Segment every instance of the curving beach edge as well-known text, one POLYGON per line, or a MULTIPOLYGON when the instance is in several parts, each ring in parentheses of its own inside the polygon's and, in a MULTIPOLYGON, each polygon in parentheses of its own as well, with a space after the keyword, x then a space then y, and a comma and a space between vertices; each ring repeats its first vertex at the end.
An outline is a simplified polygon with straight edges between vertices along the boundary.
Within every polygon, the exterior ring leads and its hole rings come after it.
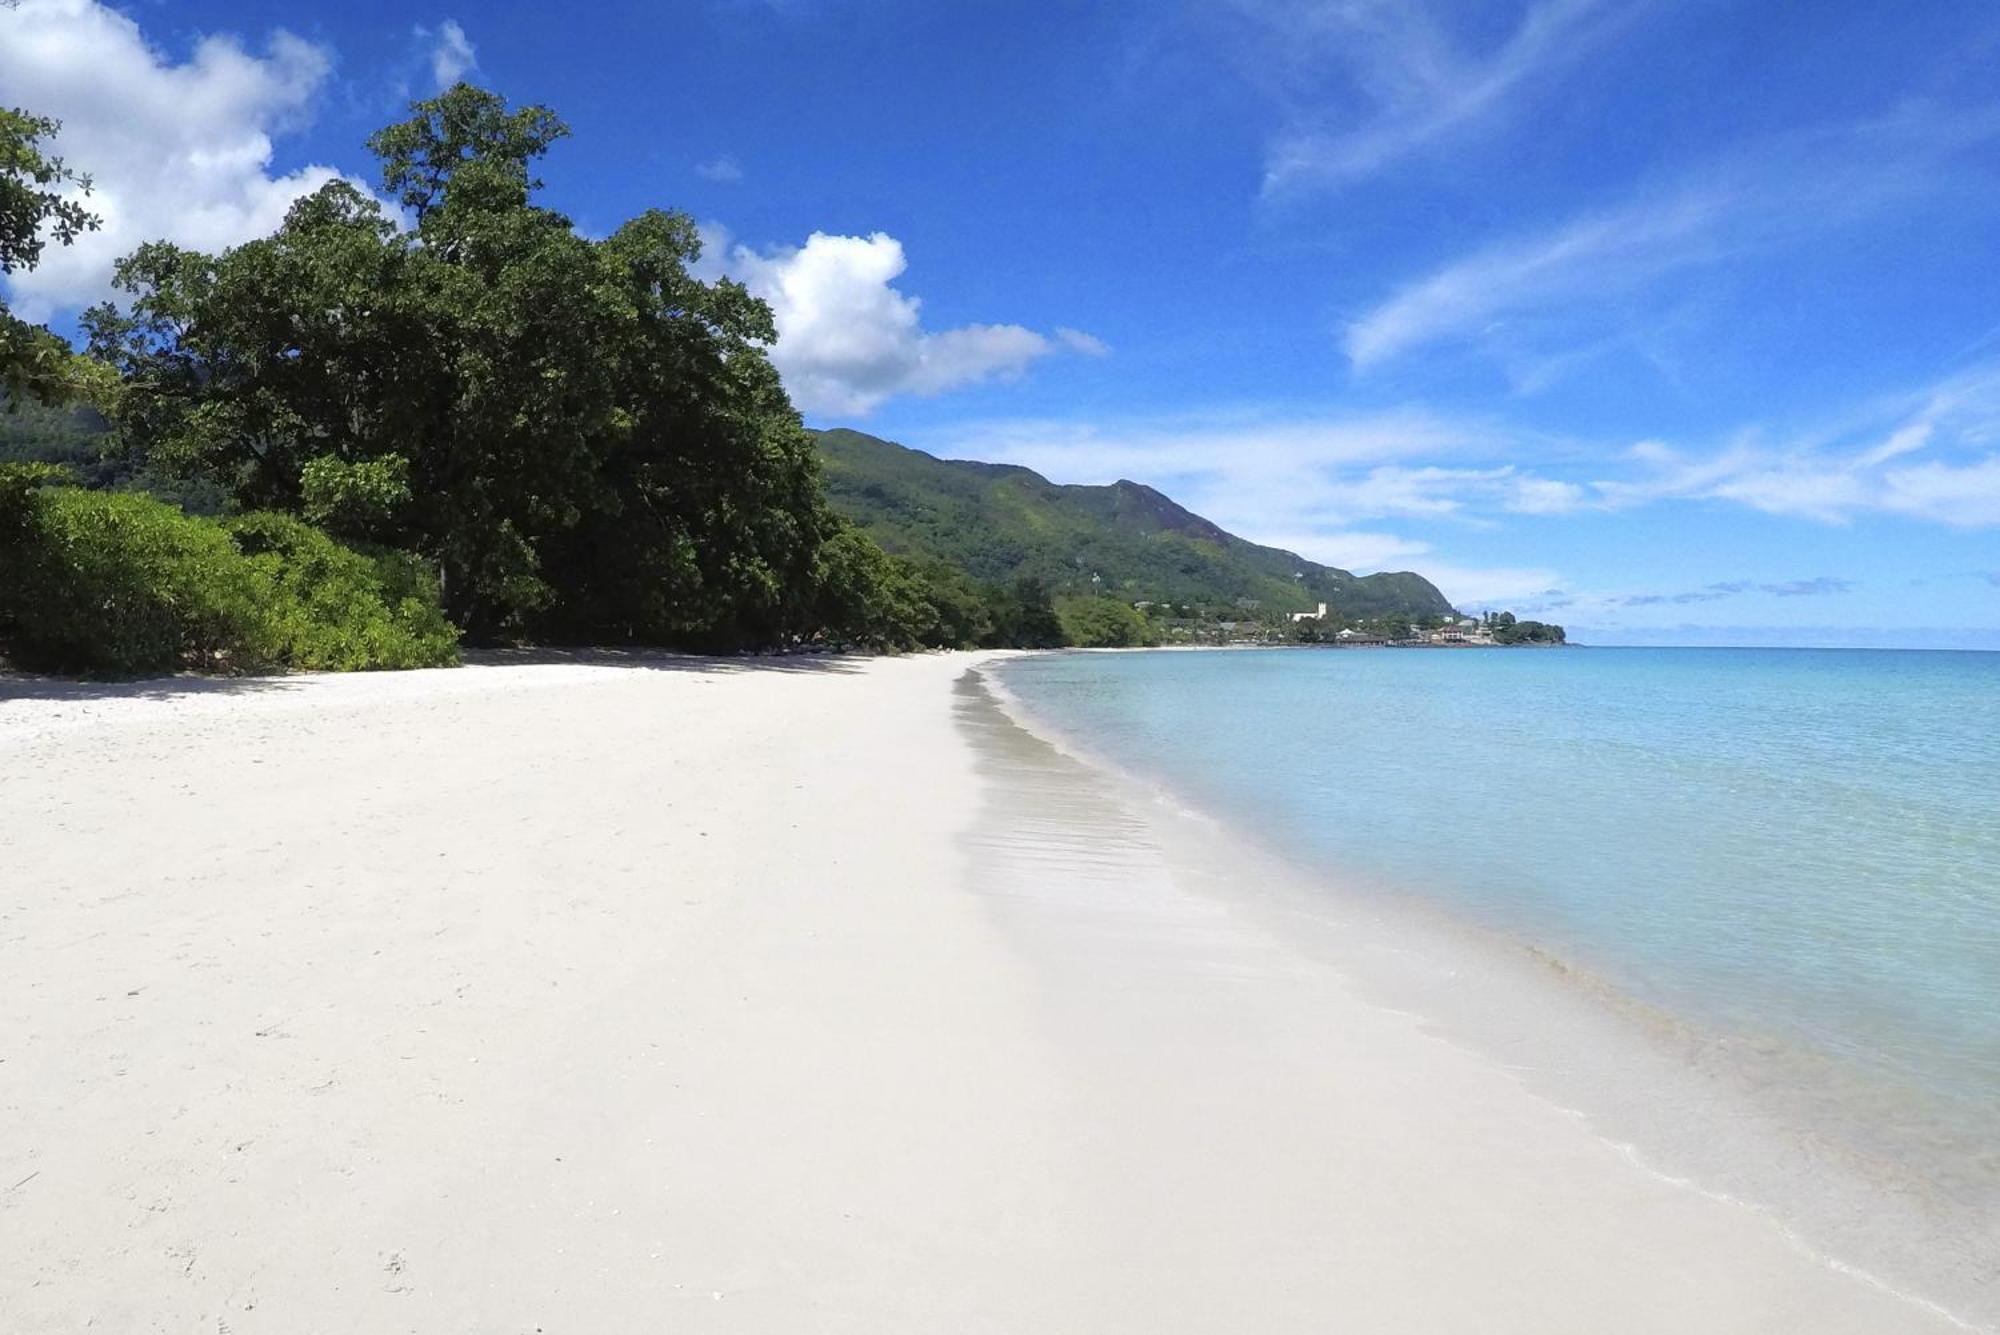
POLYGON ((0 680, 0 1322, 11 1330, 447 1331, 986 1332, 1930 1332, 1985 1328, 1812 1253, 1768 1215, 1662 1177, 1494 1064, 1369 999, 1337 968, 1210 884, 1190 885, 1148 832, 1164 815, 1049 778, 1045 751, 967 678, 990 654, 871 659, 581 658, 412 673, 85 686, 0 680))

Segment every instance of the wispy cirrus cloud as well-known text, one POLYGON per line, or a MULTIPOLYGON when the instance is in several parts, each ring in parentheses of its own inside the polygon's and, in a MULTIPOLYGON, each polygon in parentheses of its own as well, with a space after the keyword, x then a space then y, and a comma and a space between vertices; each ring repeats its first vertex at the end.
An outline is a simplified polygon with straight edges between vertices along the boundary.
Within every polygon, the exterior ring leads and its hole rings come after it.
MULTIPOLYGON (((1927 385, 1848 407, 1807 428, 1749 425, 1717 442, 1682 447, 1651 439, 1631 446, 1538 433, 1492 417, 1457 417, 1417 406, 1371 412, 1253 407, 1221 413, 966 423, 925 438, 923 446, 948 456, 1020 463, 1062 482, 1106 482, 1125 477, 1155 485, 1234 533, 1350 569, 1414 568, 1437 580, 1461 605, 1530 598, 1553 612, 1557 574, 1532 562, 1492 568, 1455 562, 1449 549, 1464 539, 1488 548, 1499 534, 1567 516, 1690 503, 1730 506, 1833 525, 1872 515, 1966 529, 2000 526, 2000 357, 1927 385)), ((1849 592, 1848 580, 1829 574, 1798 578, 1721 581, 1684 591, 1564 595, 1599 616, 1620 608, 1702 603, 1747 595, 1794 599, 1849 592)))
POLYGON ((1295 553, 1331 566, 1362 572, 1405 568, 1432 550, 1428 542, 1393 533, 1362 530, 1340 530, 1331 532, 1263 533, 1256 539, 1263 544, 1295 553))
POLYGON ((1788 431, 1763 424, 1744 426, 1718 443, 1687 448, 1649 439, 1602 458, 1589 479, 1548 479, 1524 474, 1516 483, 1529 502, 1510 507, 1523 514, 1626 510, 1674 501, 1722 502, 1780 516, 1840 525, 1865 516, 1888 516, 1967 530, 2000 526, 2000 359, 1994 359, 1909 391, 1840 409, 1817 424, 1788 431))
POLYGON ((1605 44, 1647 6, 1639 0, 1530 0, 1504 37, 1481 48, 1453 32, 1450 9, 1413 0, 1234 0, 1228 10, 1247 27, 1261 78, 1287 105, 1288 123, 1268 149, 1265 190, 1342 186, 1366 178, 1413 154, 1476 130, 1534 94, 1547 92, 1559 77, 1605 44))
POLYGON ((1526 600, 1542 598, 1561 578, 1555 570, 1536 566, 1485 566, 1425 558, 1415 562, 1415 568, 1439 587, 1456 606, 1470 610, 1518 606, 1526 600))
MULTIPOLYGON (((1926 386, 1846 408, 1805 429, 1749 425, 1716 442, 1681 446, 1650 439, 1631 446, 1539 433, 1492 417, 1458 417, 1415 406, 1374 412, 1244 409, 1233 412, 1087 420, 1021 420, 962 424, 921 442, 947 455, 1025 464, 1059 481, 1106 482, 1122 477, 1152 483, 1235 533, 1335 564, 1366 568, 1401 558, 1428 572, 1432 541, 1500 533, 1511 526, 1675 504, 1724 505, 1830 525, 1873 515, 1966 529, 2000 526, 2000 357, 1926 386)), ((1842 591, 1832 577, 1712 586, 1680 593, 1632 595, 1664 602, 1699 602, 1750 592, 1792 598, 1842 591)))
POLYGON ((1677 198, 1652 198, 1574 220, 1548 234, 1495 246, 1456 262, 1404 288, 1348 325, 1343 347, 1353 367, 1364 371, 1419 347, 1441 341, 1493 333, 1504 319, 1560 307, 1572 313, 1580 300, 1590 306, 1625 294, 1660 276, 1719 257, 1725 251, 1718 229, 1736 205, 1712 188, 1693 188, 1677 198))
POLYGON ((1952 189, 1952 169, 1967 152, 2000 137, 2000 107, 1949 112, 1914 105, 1880 120, 1776 137, 1726 153, 1670 180, 1655 182, 1608 206, 1581 213, 1544 230, 1483 248, 1401 288, 1348 324, 1343 345, 1351 364, 1362 372, 1432 344, 1470 344, 1504 357, 1531 350, 1545 379, 1560 375, 1567 353, 1605 337, 1628 299, 1727 260, 1753 256, 1882 214, 1904 203, 1952 189))
POLYGON ((1244 406, 1202 412, 1079 418, 1019 419, 966 422, 945 431, 938 442, 952 454, 1016 462, 1071 481, 1111 481, 1123 476, 1142 480, 1234 475, 1265 476, 1276 486, 1306 474, 1384 465, 1399 461, 1460 457, 1485 460, 1514 449, 1559 449, 1558 440, 1492 420, 1456 417, 1416 407, 1366 412, 1323 411, 1244 406))
POLYGON ((1433 543, 1390 533, 1352 530, 1318 533, 1258 534, 1254 540, 1333 567, 1359 573, 1414 570, 1433 582, 1454 606, 1470 609, 1519 605, 1524 599, 1544 600, 1561 577, 1553 570, 1542 566, 1484 565, 1452 560, 1438 555, 1433 543))
POLYGON ((1784 437, 1763 428, 1745 428, 1717 449, 1688 451, 1651 440, 1624 452, 1634 471, 1627 477, 1594 481, 1581 488, 1583 507, 1622 509, 1668 500, 1720 500, 1768 513, 1841 524, 1863 514, 1884 514, 1960 528, 2000 526, 2000 360, 1977 366, 1920 389, 1855 408, 1815 429, 1784 437))
POLYGON ((1827 576, 1820 576, 1807 579, 1790 580, 1779 583, 1764 583, 1754 586, 1759 591, 1782 597, 1818 596, 1845 593, 1857 587, 1857 581, 1827 576))

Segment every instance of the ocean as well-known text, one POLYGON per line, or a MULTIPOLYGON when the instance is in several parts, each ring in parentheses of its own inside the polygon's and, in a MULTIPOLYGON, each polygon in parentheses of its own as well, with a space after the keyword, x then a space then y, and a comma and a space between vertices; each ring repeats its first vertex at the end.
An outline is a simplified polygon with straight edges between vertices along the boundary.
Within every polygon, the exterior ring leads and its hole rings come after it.
MULTIPOLYGON (((1778 1126, 1800 1162, 1778 1170, 1765 1152, 1670 1144, 1695 1118, 1633 1131, 1669 1168, 1690 1153, 1712 1172, 1743 1171, 1719 1186, 1786 1209, 1784 1175, 1832 1221, 1890 1199, 1922 1218, 1933 1236, 1985 1237, 2000 1211, 2000 654, 1911 651, 1572 648, 1492 650, 1281 650, 1044 655, 1003 663, 996 678, 1034 723, 1192 812, 1224 822, 1280 856, 1327 901, 1460 928, 1484 948, 1538 961, 1539 972, 1778 1126), (1829 1173, 1861 1184, 1859 1195, 1821 1190, 1829 1173)), ((1588 1079, 1557 1092, 1591 1109, 1588 1079)))

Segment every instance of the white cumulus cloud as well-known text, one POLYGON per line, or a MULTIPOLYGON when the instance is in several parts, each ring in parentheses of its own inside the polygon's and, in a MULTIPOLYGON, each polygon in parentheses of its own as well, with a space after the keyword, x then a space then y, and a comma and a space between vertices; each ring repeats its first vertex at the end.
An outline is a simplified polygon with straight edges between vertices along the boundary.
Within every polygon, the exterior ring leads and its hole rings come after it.
POLYGON ((95 183, 86 205, 103 219, 103 228, 68 247, 49 246, 38 269, 6 279, 17 312, 37 321, 107 296, 112 262, 147 240, 164 239, 209 251, 237 244, 275 229, 292 202, 341 174, 328 166, 310 166, 282 175, 272 174, 273 137, 303 119, 331 69, 328 51, 282 30, 272 34, 257 55, 226 34, 203 37, 185 62, 176 63, 147 42, 134 19, 93 0, 24 0, 0 12, 0 99, 64 122, 55 149, 95 183))
POLYGON ((1031 363, 1067 348, 1102 352, 1102 345, 1072 330, 1051 337, 1015 324, 975 324, 935 331, 923 327, 920 300, 894 286, 908 266, 902 243, 881 231, 866 237, 813 233, 801 247, 759 251, 745 245, 710 247, 714 263, 772 306, 779 337, 770 354, 796 404, 807 413, 864 416, 892 396, 931 395, 979 382, 1018 375, 1031 363))

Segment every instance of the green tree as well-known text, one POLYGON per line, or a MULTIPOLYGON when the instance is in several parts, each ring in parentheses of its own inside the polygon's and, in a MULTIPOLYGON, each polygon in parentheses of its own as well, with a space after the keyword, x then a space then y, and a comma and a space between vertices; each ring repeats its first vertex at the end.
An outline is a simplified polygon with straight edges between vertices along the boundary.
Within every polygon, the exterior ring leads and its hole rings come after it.
POLYGON ((1531 620, 1514 621, 1510 618, 1506 624, 1498 627, 1494 633, 1495 642, 1503 645, 1526 644, 1566 644, 1565 629, 1559 625, 1531 620))
POLYGON ((995 632, 990 594, 975 583, 963 571, 939 561, 892 557, 911 591, 910 605, 917 618, 914 628, 916 641, 929 648, 972 648, 988 642, 995 632))
POLYGON ((820 546, 814 580, 818 603, 813 611, 823 639, 834 647, 851 645, 874 650, 914 649, 923 643, 918 630, 922 617, 914 584, 898 562, 858 529, 842 527, 820 546))
POLYGON ((982 643, 985 647, 1052 648, 1065 646, 1069 640, 1046 586, 1034 577, 1020 577, 1009 584, 989 586, 986 598, 991 629, 982 643))
POLYGON ((1158 643, 1151 624, 1132 605, 1110 598, 1080 598, 1063 602, 1058 609, 1062 629, 1069 642, 1080 647, 1133 647, 1158 643))
POLYGON ((536 203, 535 163, 569 131, 547 108, 510 109, 499 96, 461 83, 371 138, 384 192, 415 221, 405 232, 365 193, 338 181, 297 202, 275 234, 215 257, 155 242, 118 266, 130 311, 99 306, 86 317, 93 349, 129 381, 114 418, 124 445, 158 468, 221 478, 239 507, 311 514, 344 538, 409 547, 438 565, 448 612, 476 640, 512 635, 726 647, 775 644, 812 633, 828 600, 818 582, 855 575, 852 551, 822 552, 842 531, 822 500, 812 448, 763 350, 775 334, 769 310, 734 282, 703 283, 688 271, 700 254, 696 227, 683 215, 649 210, 599 242, 578 235, 568 218, 536 203))
MULTIPOLYGON (((41 142, 57 134, 59 122, 17 109, 0 108, 0 277, 35 268, 49 240, 68 246, 81 234, 99 227, 100 219, 64 190, 70 186, 87 195, 91 182, 43 150, 41 142)), ((43 327, 18 319, 0 298, 0 386, 11 403, 27 398, 51 405, 105 386, 61 339, 43 327)))

